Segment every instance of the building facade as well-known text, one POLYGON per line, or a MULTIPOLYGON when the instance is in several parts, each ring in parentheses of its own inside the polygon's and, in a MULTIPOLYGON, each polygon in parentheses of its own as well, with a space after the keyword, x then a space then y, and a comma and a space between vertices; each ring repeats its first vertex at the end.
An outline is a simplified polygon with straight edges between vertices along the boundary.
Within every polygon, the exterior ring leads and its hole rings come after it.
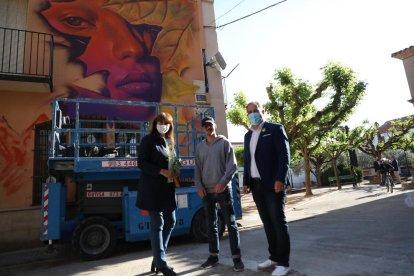
POLYGON ((391 56, 398 59, 402 60, 406 74, 407 79, 410 91, 411 97, 408 101, 414 104, 414 46, 411 46, 407 48, 394 53, 391 56))
MULTIPOLYGON (((41 196, 41 186, 47 176, 48 137, 51 124, 51 103, 55 97, 86 98, 148 102, 214 105, 220 133, 227 134, 224 99, 221 76, 216 64, 208 61, 219 52, 215 28, 205 28, 214 18, 214 0, 173 0, 169 1, 93 0, 56 1, 50 0, 0 0, 0 42, 3 47, 0 52, 0 221, 3 227, 3 237, 7 236, 9 244, 22 240, 22 236, 38 238, 41 196)), ((123 110, 111 111, 95 110, 95 114, 126 119, 138 118, 150 121, 156 115, 149 111, 143 111, 138 114, 123 110)), ((183 113, 179 119, 185 121, 193 111, 188 109, 188 114, 183 113)), ((0 237, 0 245, 5 242, 0 237)))

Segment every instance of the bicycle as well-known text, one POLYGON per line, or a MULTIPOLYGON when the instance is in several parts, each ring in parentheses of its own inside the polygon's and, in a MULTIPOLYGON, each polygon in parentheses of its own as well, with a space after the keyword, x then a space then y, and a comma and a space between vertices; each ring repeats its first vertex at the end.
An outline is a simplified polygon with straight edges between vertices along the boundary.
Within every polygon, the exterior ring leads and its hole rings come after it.
POLYGON ((386 188, 387 188, 387 192, 393 193, 394 182, 393 181, 391 173, 388 170, 385 174, 384 182, 383 182, 386 188))
POLYGON ((387 192, 393 192, 393 189, 394 185, 391 173, 393 173, 394 169, 389 160, 385 158, 382 158, 381 161, 380 167, 380 171, 382 175, 382 185, 386 186, 387 190, 387 192))

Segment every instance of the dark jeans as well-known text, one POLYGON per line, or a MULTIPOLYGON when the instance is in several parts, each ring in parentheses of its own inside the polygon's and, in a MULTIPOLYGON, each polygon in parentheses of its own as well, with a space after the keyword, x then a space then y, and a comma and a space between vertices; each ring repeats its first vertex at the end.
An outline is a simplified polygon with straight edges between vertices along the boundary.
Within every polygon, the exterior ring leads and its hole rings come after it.
POLYGON ((151 231, 150 235, 151 241, 151 245, 153 256, 153 260, 156 268, 160 269, 167 266, 166 252, 168 245, 169 240, 176 221, 175 210, 168 212, 149 211, 150 218, 151 222, 151 231))
POLYGON ((217 208, 216 203, 218 203, 224 216, 225 221, 228 229, 229 235, 229 239, 232 258, 237 258, 241 257, 239 232, 237 226, 235 213, 233 205, 233 200, 232 195, 230 189, 226 189, 223 193, 209 193, 203 198, 204 208, 207 220, 208 234, 209 246, 209 250, 210 254, 219 254, 219 241, 217 208))
POLYGON ((289 267, 290 247, 290 239, 288 230, 288 226, 285 214, 285 201, 286 195, 285 191, 277 193, 274 190, 261 187, 261 181, 256 181, 251 184, 251 191, 261 219, 263 223, 268 243, 268 250, 270 254, 269 259, 276 262, 281 266, 289 267))

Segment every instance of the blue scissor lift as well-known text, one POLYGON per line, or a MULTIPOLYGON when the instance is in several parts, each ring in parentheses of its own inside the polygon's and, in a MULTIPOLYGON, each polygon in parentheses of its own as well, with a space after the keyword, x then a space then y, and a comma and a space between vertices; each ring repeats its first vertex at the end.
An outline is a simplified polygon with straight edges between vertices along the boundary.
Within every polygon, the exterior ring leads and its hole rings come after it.
MULTIPOLYGON (((157 115, 161 110, 169 113, 174 117, 175 129, 176 151, 183 164, 180 170, 180 185, 176 188, 178 208, 176 213, 177 221, 173 235, 191 235, 193 239, 202 242, 207 241, 207 229, 201 200, 194 185, 194 161, 195 147, 202 138, 202 133, 196 126, 204 116, 214 116, 214 109, 209 106, 130 102, 124 101, 58 98, 53 101, 52 129, 50 140, 49 168, 50 176, 43 185, 42 198, 41 240, 48 241, 50 246, 55 241, 71 241, 76 252, 85 260, 92 260, 109 256, 115 248, 117 240, 134 241, 149 240, 150 224, 148 212, 135 207, 140 173, 137 163, 137 155, 140 139, 150 131, 150 122, 139 120, 118 120, 110 110, 126 110, 138 114, 143 110, 151 110, 157 115), (183 122, 183 112, 192 115, 191 119, 183 122)), ((235 176, 233 180, 233 197, 237 217, 241 219, 241 208, 238 182, 235 176)), ((219 226, 221 236, 225 229, 224 220, 220 215, 219 226)))

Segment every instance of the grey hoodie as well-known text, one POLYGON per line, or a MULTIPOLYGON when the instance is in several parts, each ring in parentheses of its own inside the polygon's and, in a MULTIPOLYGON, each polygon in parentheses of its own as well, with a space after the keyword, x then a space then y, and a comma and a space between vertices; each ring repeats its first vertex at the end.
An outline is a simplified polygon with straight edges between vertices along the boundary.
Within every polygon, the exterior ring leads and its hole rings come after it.
POLYGON ((217 183, 225 184, 231 187, 231 180, 237 169, 236 161, 232 145, 225 136, 219 135, 215 139, 212 144, 208 145, 206 139, 199 143, 196 148, 195 165, 195 185, 199 188, 204 187, 209 192, 211 192, 217 183))

